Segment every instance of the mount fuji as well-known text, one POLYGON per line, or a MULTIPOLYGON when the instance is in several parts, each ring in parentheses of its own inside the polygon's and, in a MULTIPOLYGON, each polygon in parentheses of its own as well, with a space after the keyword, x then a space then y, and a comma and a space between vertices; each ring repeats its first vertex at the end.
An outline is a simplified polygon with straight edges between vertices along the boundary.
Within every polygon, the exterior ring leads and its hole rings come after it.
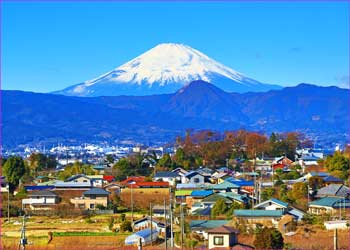
POLYGON ((282 89, 277 85, 265 84, 248 77, 214 60, 197 50, 183 44, 167 43, 163 43, 149 50, 132 60, 118 67, 113 70, 94 79, 62 89, 53 93, 71 96, 91 97, 102 96, 132 95, 136 96, 174 93, 185 85, 196 80, 202 80, 208 82, 225 91, 242 93, 247 92, 261 92, 276 89, 282 89))

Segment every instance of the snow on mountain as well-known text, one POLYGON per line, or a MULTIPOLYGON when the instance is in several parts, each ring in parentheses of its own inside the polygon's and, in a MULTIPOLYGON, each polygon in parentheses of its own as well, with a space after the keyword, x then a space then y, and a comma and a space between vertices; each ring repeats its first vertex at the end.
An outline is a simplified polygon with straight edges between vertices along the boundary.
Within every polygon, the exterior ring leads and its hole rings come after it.
POLYGON ((170 43, 165 43, 158 45, 132 60, 109 72, 92 80, 87 81, 67 88, 61 91, 54 92, 59 94, 79 96, 128 95, 142 95, 172 93, 194 80, 203 80, 209 82, 226 91, 231 92, 244 92, 253 91, 257 92, 280 88, 280 86, 264 84, 250 78, 210 58, 201 52, 186 45, 170 43))

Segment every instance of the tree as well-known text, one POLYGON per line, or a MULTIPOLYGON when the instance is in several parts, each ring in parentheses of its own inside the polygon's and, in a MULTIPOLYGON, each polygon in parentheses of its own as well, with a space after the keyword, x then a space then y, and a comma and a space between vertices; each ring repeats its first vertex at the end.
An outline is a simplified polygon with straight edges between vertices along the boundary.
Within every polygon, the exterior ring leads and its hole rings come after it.
POLYGON ((106 156, 107 163, 108 162, 110 164, 114 163, 114 159, 113 155, 109 154, 106 156))
POLYGON ((325 185, 324 182, 323 178, 318 176, 314 176, 309 178, 309 185, 312 190, 316 190, 323 187, 325 185))
POLYGON ((92 167, 91 165, 87 165, 80 162, 76 162, 74 163, 69 165, 65 167, 64 171, 60 172, 59 171, 58 177, 62 180, 64 180, 72 176, 73 175, 79 174, 92 175, 96 174, 96 172, 92 167))
POLYGON ((282 235, 277 229, 273 228, 266 228, 266 227, 259 230, 258 230, 255 236, 254 245, 257 249, 283 249, 284 243, 283 237, 282 235))
POLYGON ((13 156, 8 158, 4 165, 2 170, 5 177, 9 184, 10 189, 11 193, 18 185, 20 180, 25 173, 26 172, 26 168, 24 162, 22 158, 18 156, 13 156))
POLYGON ((293 185, 291 193, 293 199, 298 200, 304 198, 307 196, 308 188, 306 183, 300 182, 298 182, 293 185))
POLYGON ((165 153, 161 159, 160 158, 157 164, 157 166, 168 168, 171 168, 172 166, 172 160, 169 154, 167 152, 166 155, 165 153))
POLYGON ((275 193, 275 189, 271 187, 270 189, 269 187, 264 189, 263 190, 261 193, 261 197, 262 201, 268 200, 268 199, 272 198, 275 193))
POLYGON ((229 208, 227 204, 226 203, 224 198, 221 198, 217 200, 214 205, 211 211, 211 214, 214 218, 219 215, 224 215, 227 211, 229 208))
POLYGON ((48 156, 44 154, 40 153, 33 153, 28 157, 29 168, 32 174, 36 174, 38 170, 39 171, 44 170, 56 168, 57 162, 54 156, 48 156))
POLYGON ((126 220, 124 220, 120 225, 120 230, 121 232, 125 232, 127 231, 132 232, 132 225, 130 221, 126 220))
POLYGON ((349 168, 350 162, 349 158, 346 157, 347 153, 342 153, 338 151, 336 151, 332 156, 328 156, 324 161, 324 165, 329 172, 333 175, 343 179, 347 179, 349 175, 349 168))

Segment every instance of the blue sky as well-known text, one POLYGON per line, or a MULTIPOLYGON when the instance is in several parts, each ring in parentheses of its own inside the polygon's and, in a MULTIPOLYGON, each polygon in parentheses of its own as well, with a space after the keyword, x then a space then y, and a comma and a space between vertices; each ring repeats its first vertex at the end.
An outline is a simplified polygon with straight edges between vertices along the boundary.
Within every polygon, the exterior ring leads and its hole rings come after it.
POLYGON ((183 43, 199 50, 218 61, 250 77, 262 82, 290 86, 303 82, 321 85, 348 86, 349 77, 349 2, 271 2, 222 2, 218 3, 208 2, 151 2, 147 3, 133 2, 2 2, 1 29, 2 89, 14 89, 39 92, 47 92, 61 89, 96 77, 130 60, 160 43, 167 42, 183 43))

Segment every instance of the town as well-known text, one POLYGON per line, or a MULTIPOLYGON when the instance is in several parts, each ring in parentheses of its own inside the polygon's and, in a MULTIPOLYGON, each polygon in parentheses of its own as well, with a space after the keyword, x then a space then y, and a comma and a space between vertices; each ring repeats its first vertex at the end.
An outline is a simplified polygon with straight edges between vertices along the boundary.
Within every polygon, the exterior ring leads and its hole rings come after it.
POLYGON ((131 147, 110 147, 104 151, 92 145, 81 147, 58 147, 42 152, 28 150, 23 155, 7 155, 2 161, 1 193, 2 199, 2 226, 1 239, 2 249, 15 249, 19 246, 25 249, 219 249, 347 249, 350 244, 349 239, 350 198, 349 179, 350 145, 343 145, 332 151, 313 148, 313 142, 297 132, 266 135, 243 130, 221 133, 206 130, 194 133, 187 132, 184 137, 178 137, 172 146, 156 147, 135 146, 131 147))

